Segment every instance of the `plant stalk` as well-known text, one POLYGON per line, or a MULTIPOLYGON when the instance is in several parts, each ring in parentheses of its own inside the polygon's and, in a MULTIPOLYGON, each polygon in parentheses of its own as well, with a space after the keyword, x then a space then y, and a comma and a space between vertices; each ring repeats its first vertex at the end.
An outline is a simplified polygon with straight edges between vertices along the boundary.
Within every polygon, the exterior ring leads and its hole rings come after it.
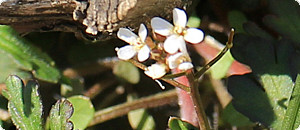
POLYGON ((168 90, 170 91, 163 92, 150 96, 142 98, 129 102, 128 102, 114 106, 103 109, 96 112, 93 119, 90 123, 89 126, 92 126, 106 121, 111 119, 125 115, 130 111, 142 108, 151 108, 160 106, 168 104, 176 103, 177 101, 177 94, 175 90, 168 90))
POLYGON ((232 42, 233 42, 234 33, 234 29, 232 27, 228 40, 228 42, 227 42, 225 47, 216 57, 203 67, 202 68, 201 70, 195 73, 195 79, 199 80, 200 77, 212 66, 224 56, 227 51, 231 48, 232 48, 233 44, 232 42))
POLYGON ((191 91, 189 92, 190 96, 193 102, 194 108, 196 112, 198 119, 198 123, 201 130, 209 130, 211 129, 206 115, 205 110, 203 106, 199 91, 198 86, 198 84, 197 79, 196 81, 192 70, 189 70, 186 76, 189 82, 191 91))

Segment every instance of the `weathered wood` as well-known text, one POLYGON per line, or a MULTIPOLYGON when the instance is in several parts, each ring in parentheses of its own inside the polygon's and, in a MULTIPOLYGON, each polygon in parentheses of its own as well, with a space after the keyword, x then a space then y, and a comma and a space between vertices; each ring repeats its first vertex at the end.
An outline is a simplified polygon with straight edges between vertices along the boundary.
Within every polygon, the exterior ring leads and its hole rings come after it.
POLYGON ((86 1, 66 0, 7 0, 0 3, 0 24, 10 25, 16 28, 19 32, 24 33, 35 31, 56 31, 73 32, 79 34, 86 31, 91 34, 87 35, 97 39, 103 39, 102 34, 108 34, 110 35, 120 27, 130 27, 134 29, 138 27, 140 23, 144 23, 149 26, 150 19, 155 16, 159 16, 170 19, 172 15, 172 9, 175 7, 183 8, 191 6, 193 0, 90 0, 86 1))

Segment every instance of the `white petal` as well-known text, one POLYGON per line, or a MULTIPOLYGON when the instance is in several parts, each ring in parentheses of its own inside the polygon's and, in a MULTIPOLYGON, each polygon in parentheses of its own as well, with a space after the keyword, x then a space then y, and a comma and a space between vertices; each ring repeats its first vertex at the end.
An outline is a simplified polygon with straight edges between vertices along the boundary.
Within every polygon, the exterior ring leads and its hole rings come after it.
POLYGON ((151 52, 150 48, 146 45, 144 45, 138 52, 138 59, 141 63, 142 62, 148 59, 150 55, 150 50, 151 52))
POLYGON ((166 36, 168 36, 173 33, 172 32, 174 26, 172 24, 167 21, 163 19, 158 17, 155 17, 151 19, 151 26, 154 31, 155 32, 161 35, 166 36))
POLYGON ((183 45, 181 44, 185 44, 185 42, 182 36, 176 35, 172 35, 168 37, 167 38, 164 43, 164 50, 169 53, 172 54, 176 53, 180 48, 183 45))
POLYGON ((173 21, 175 26, 179 26, 180 27, 185 28, 185 27, 187 23, 187 16, 184 10, 178 9, 179 8, 174 8, 173 11, 173 21))
POLYGON ((118 32, 117 33, 118 38, 119 38, 124 41, 132 45, 134 45, 137 41, 138 36, 134 33, 128 29, 126 28, 120 28, 118 32))
POLYGON ((204 38, 204 34, 202 30, 195 28, 188 28, 186 34, 184 36, 185 41, 195 44, 200 43, 204 38))
POLYGON ((140 24, 140 26, 138 34, 140 38, 142 41, 143 42, 145 42, 147 35, 147 29, 145 25, 144 24, 140 24))
POLYGON ((149 69, 144 72, 144 73, 150 77, 154 79, 157 79, 162 77, 166 74, 166 70, 165 67, 167 67, 163 64, 153 64, 146 69, 149 69))
POLYGON ((134 48, 135 47, 131 45, 127 45, 123 47, 118 50, 117 53, 118 58, 122 60, 128 60, 135 56, 136 52, 137 53, 134 48))
POLYGON ((189 62, 184 62, 182 63, 178 66, 179 71, 180 70, 185 71, 190 69, 193 68, 193 64, 189 62))
POLYGON ((179 63, 178 58, 179 58, 184 54, 180 52, 178 53, 177 53, 168 57, 167 59, 167 63, 168 63, 170 69, 174 69, 178 67, 179 63))

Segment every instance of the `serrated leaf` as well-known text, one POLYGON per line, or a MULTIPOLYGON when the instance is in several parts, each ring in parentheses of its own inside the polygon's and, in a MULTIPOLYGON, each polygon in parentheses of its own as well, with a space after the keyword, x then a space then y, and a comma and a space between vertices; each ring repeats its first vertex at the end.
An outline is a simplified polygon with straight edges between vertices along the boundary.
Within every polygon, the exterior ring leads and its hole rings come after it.
POLYGON ((300 125, 300 76, 299 73, 295 82, 295 86, 294 86, 292 94, 290 98, 289 99, 289 104, 287 108, 287 110, 284 117, 283 124, 281 128, 282 129, 288 130, 297 129, 300 125))
POLYGON ((94 116, 95 111, 93 105, 88 97, 77 95, 79 96, 73 96, 67 99, 73 104, 74 110, 73 116, 70 119, 70 121, 72 121, 74 125, 74 129, 78 129, 81 130, 85 129, 93 118, 94 116))
POLYGON ((234 108, 231 102, 224 108, 222 116, 222 119, 229 123, 233 126, 241 127, 242 126, 248 126, 253 124, 247 117, 243 115, 234 108))
POLYGON ((168 123, 169 128, 172 130, 197 130, 199 129, 195 127, 191 124, 187 122, 183 121, 179 118, 175 117, 170 117, 168 123))
POLYGON ((8 105, 8 109, 11 116, 13 122, 16 126, 17 128, 25 130, 41 130, 42 128, 42 105, 38 91, 38 86, 37 82, 33 81, 28 81, 27 85, 25 87, 23 82, 19 77, 15 76, 9 76, 6 82, 7 90, 5 90, 1 93, 9 100, 8 105))
MULTIPOLYGON (((128 113, 128 120, 132 128, 136 130, 155 130, 156 125, 155 122, 154 118, 145 110, 147 109, 135 109, 137 110, 133 110, 128 113)), ((129 102, 136 98, 136 96, 132 94, 130 94, 127 99, 128 99, 129 102)))
POLYGON ((128 62, 124 61, 119 61, 115 66, 114 64, 113 73, 121 79, 132 84, 137 84, 139 82, 140 78, 139 70, 132 64, 128 62))
POLYGON ((72 104, 66 99, 59 99, 52 107, 50 111, 49 120, 49 124, 50 130, 73 130, 74 127, 72 122, 69 120, 72 115, 74 111, 72 104))
POLYGON ((11 27, 3 25, 0 25, 0 49, 11 56, 13 61, 22 69, 29 71, 32 71, 34 75, 36 78, 50 82, 54 82, 55 83, 59 80, 60 76, 60 72, 54 67, 54 63, 49 56, 48 56, 36 47, 31 44, 27 41, 19 36, 11 27))
POLYGON ((221 79, 225 77, 231 65, 234 60, 232 56, 229 51, 227 52, 226 52, 224 56, 215 64, 211 67, 209 71, 211 72, 212 78, 217 79, 221 79))

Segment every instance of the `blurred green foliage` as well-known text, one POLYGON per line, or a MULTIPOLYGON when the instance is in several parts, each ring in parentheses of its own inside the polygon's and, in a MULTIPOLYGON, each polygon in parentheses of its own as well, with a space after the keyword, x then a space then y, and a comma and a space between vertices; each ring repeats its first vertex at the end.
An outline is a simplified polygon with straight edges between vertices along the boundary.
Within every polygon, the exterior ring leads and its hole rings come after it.
MULTIPOLYGON (((140 96, 147 96, 161 91, 157 84, 143 74, 131 63, 115 60, 115 47, 122 47, 125 43, 115 38, 111 40, 94 42, 79 40, 71 33, 60 32, 42 33, 30 33, 24 37, 20 36, 13 28, 5 25, 0 25, 0 85, 6 84, 6 88, 0 97, 0 110, 8 110, 12 116, 11 119, 17 128, 28 129, 44 129, 42 122, 48 118, 45 129, 69 129, 73 128, 86 129, 96 110, 93 106, 112 106, 125 102, 127 97, 132 93, 136 93, 140 96), (88 95, 89 92, 93 92, 97 95, 90 99, 79 95, 88 95), (102 83, 109 80, 115 83, 107 86, 102 83), (34 78, 41 84, 40 88, 36 81, 28 80, 34 78), (18 75, 20 78, 8 75, 18 75), (54 100, 58 100, 55 104, 54 100), (71 72, 65 70, 72 70, 71 72)), ((230 27, 234 27, 237 33, 234 39, 234 47, 216 65, 211 68, 211 74, 213 78, 224 82, 234 99, 225 108, 221 108, 211 85, 209 79, 204 77, 200 83, 204 104, 207 108, 207 115, 213 119, 213 114, 220 113, 218 125, 219 129, 231 129, 234 125, 239 128, 252 129, 258 128, 255 123, 263 124, 263 127, 278 129, 295 129, 299 124, 299 77, 296 78, 300 70, 300 55, 299 51, 300 45, 300 6, 296 1, 292 0, 201 0, 189 19, 188 26, 201 28, 209 35, 222 42, 227 40, 227 32, 230 27), (228 71, 233 59, 245 64, 252 70, 253 73, 226 77, 228 71), (219 112, 212 108, 215 104, 219 105, 219 112)), ((164 129, 168 127, 174 130, 185 129, 196 129, 192 125, 172 116, 167 127, 167 121, 170 115, 178 115, 178 106, 171 105, 164 107, 149 109, 140 109, 130 112, 127 117, 116 118, 88 128, 93 129, 105 128, 110 129, 164 129)), ((201 56, 197 54, 192 59, 195 66, 203 65, 201 56)), ((9 121, 0 121, 0 125, 7 129, 11 128, 13 124, 9 121)), ((163 82, 168 90, 173 88, 163 82)), ((195 53, 194 49, 189 49, 191 53, 195 53)), ((144 63, 150 65, 152 61, 144 63)))

